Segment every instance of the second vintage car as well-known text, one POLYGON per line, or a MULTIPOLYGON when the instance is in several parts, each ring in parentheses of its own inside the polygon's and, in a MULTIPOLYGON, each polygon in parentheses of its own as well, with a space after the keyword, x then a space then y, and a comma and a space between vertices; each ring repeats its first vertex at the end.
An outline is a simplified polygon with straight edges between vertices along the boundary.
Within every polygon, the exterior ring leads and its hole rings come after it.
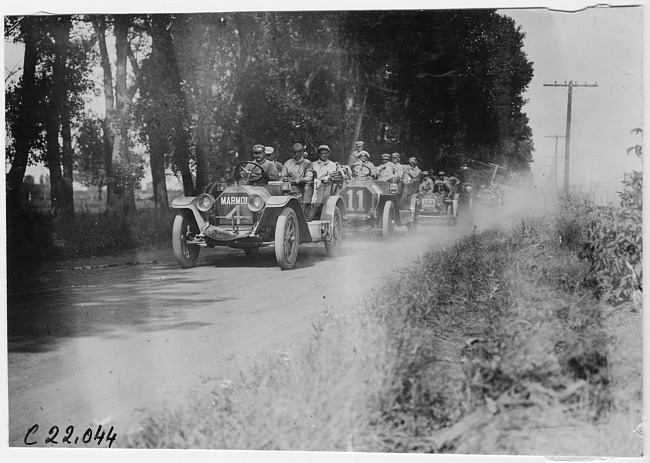
POLYGON ((405 179, 398 183, 374 180, 370 178, 370 169, 364 166, 357 165, 352 167, 352 178, 340 192, 346 206, 346 213, 344 217, 344 227, 354 230, 363 230, 375 228, 380 228, 384 239, 388 240, 393 236, 395 227, 400 226, 406 226, 408 230, 413 231, 417 228, 416 193, 413 183, 405 179))

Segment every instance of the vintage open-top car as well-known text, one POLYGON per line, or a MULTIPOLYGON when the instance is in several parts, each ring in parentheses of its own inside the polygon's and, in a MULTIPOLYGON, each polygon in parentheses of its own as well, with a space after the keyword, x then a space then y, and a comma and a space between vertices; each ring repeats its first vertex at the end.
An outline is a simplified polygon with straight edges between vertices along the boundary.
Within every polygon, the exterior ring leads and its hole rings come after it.
POLYGON ((500 208, 504 204, 503 191, 501 187, 497 184, 494 183, 490 185, 481 185, 474 196, 472 206, 496 208, 500 208))
MULTIPOLYGON (((261 183, 263 169, 258 163, 246 161, 238 164, 234 169, 235 184, 228 186, 222 182, 216 182, 207 186, 203 193, 195 197, 182 197, 173 201, 172 207, 178 210, 173 224, 172 237, 173 252, 179 265, 184 268, 194 267, 201 247, 224 246, 243 249, 246 254, 254 253, 261 247, 274 246, 277 263, 283 269, 292 269, 297 261, 299 243, 323 243, 328 256, 335 256, 340 250, 342 235, 341 227, 345 209, 344 201, 338 195, 327 195, 318 220, 307 221, 300 200, 290 195, 290 183, 280 181, 261 183)), ((331 188, 331 184, 320 188, 331 188)))
POLYGON ((455 225, 457 217, 460 194, 458 193, 434 192, 435 193, 420 194, 418 198, 418 214, 420 219, 431 219, 442 222, 446 222, 450 225, 455 225))
POLYGON ((417 226, 416 196, 413 183, 403 178, 401 183, 381 181, 370 178, 371 171, 367 166, 355 165, 352 169, 352 178, 341 191, 339 195, 344 199, 347 211, 343 219, 344 227, 355 230, 362 230, 374 228, 381 228, 384 239, 391 239, 396 226, 406 226, 409 231, 414 231, 417 226))

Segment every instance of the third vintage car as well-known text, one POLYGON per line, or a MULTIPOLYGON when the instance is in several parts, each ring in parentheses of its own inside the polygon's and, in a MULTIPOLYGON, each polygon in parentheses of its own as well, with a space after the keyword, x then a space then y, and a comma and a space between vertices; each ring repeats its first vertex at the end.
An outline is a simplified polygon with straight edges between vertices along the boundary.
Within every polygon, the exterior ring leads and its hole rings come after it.
POLYGON ((455 225, 457 218, 460 194, 456 193, 453 194, 444 192, 433 192, 435 193, 420 194, 417 202, 419 219, 423 221, 430 220, 436 222, 444 222, 450 225, 455 225))

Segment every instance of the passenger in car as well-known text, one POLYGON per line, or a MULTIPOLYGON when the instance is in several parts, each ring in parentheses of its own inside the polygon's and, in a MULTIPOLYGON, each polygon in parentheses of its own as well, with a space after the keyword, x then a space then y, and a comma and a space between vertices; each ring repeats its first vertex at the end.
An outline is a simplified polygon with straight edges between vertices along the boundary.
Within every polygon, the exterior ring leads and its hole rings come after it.
POLYGON ((391 161, 394 165, 398 176, 401 180, 403 173, 403 172, 407 165, 401 164, 401 157, 399 153, 395 152, 391 154, 391 161))
POLYGON ((399 178, 396 171, 394 164, 390 160, 391 156, 387 153, 381 155, 382 164, 377 167, 378 176, 378 180, 383 181, 389 182, 393 181, 397 182, 399 178))
POLYGON ((404 177, 410 177, 411 181, 407 180, 407 181, 403 183, 414 183, 417 185, 419 184, 422 173, 417 164, 417 157, 409 157, 409 165, 404 169, 402 177, 404 180, 404 177))
POLYGON ((329 159, 330 149, 328 145, 320 145, 317 150, 319 159, 312 164, 312 169, 314 177, 312 182, 309 187, 305 189, 305 196, 304 201, 306 205, 305 212, 307 221, 310 221, 319 215, 322 209, 323 205, 336 190, 343 177, 341 173, 340 168, 337 164, 329 159))
POLYGON ((266 146, 265 148, 265 152, 267 159, 275 164, 276 168, 277 171, 280 176, 281 171, 282 173, 283 164, 277 160, 276 161, 276 156, 274 148, 270 146, 266 146))
POLYGON ((432 179, 431 180, 430 175, 428 171, 424 171, 423 174, 423 180, 421 184, 419 185, 418 189, 418 193, 421 194, 427 194, 432 192, 434 187, 434 183, 432 179))
POLYGON ((399 193, 399 202, 400 208, 406 207, 409 199, 409 195, 415 194, 417 193, 422 173, 417 164, 417 159, 414 157, 409 157, 409 164, 405 166, 402 171, 401 181, 399 193))
POLYGON ((261 166, 262 170, 262 177, 258 181, 249 183, 252 185, 261 185, 266 184, 270 181, 277 181, 279 178, 279 174, 274 163, 268 160, 265 153, 265 147, 260 144, 253 145, 253 157, 255 162, 261 166))
POLYGON ((291 196, 298 197, 301 201, 304 194, 305 186, 310 182, 313 177, 312 168, 312 162, 305 158, 305 153, 303 145, 299 143, 295 143, 292 147, 293 154, 291 159, 287 160, 282 168, 281 175, 283 181, 291 182, 291 196))
POLYGON ((357 141, 355 144, 355 149, 349 156, 347 162, 348 166, 352 166, 358 162, 358 155, 363 149, 364 151, 364 142, 362 141, 357 141))
POLYGON ((434 183, 433 193, 437 195, 436 206, 440 208, 444 205, 444 200, 448 197, 450 190, 450 185, 449 178, 446 176, 444 171, 440 171, 434 183))

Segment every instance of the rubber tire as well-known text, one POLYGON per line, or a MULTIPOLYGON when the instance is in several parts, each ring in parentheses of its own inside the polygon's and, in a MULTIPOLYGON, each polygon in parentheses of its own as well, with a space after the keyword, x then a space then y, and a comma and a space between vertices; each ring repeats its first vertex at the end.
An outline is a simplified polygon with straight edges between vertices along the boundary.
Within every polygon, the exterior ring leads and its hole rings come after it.
POLYGON ((331 228, 332 232, 332 239, 328 242, 326 240, 325 245, 326 252, 329 257, 333 257, 339 254, 341 246, 342 234, 342 214, 339 207, 336 207, 332 220, 331 228))
POLYGON ((382 231, 383 239, 387 241, 391 239, 393 235, 395 226, 395 211, 393 203, 391 200, 385 202, 382 215, 382 231))
POLYGON ((287 207, 283 209, 276 222, 275 235, 275 254, 278 265, 284 270, 289 270, 293 268, 297 260, 299 244, 299 227, 296 215, 292 209, 287 207))
POLYGON ((185 268, 190 268, 194 267, 198 259, 200 249, 200 245, 187 245, 184 235, 188 225, 194 234, 198 234, 199 232, 196 222, 190 212, 183 211, 176 214, 173 225, 172 234, 172 245, 174 255, 180 267, 185 268))

